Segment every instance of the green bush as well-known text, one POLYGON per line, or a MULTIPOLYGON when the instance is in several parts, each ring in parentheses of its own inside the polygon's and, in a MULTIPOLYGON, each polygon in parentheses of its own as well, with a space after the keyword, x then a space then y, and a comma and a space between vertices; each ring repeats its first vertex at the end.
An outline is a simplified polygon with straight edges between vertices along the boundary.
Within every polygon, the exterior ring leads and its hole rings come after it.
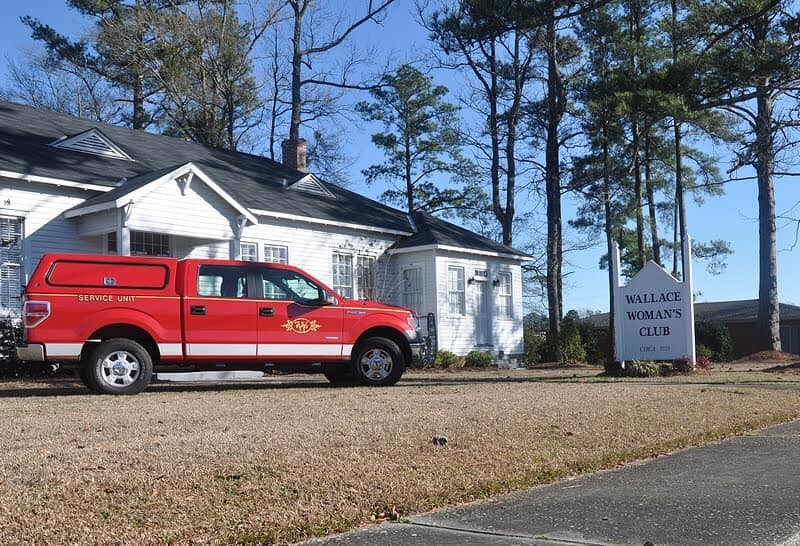
POLYGON ((727 361, 731 359, 733 352, 733 341, 728 327, 720 321, 704 320, 696 323, 695 330, 696 344, 705 346, 713 352, 709 355, 704 355, 717 362, 727 361))
POLYGON ((635 360, 626 363, 626 375, 632 377, 655 377, 661 375, 662 364, 653 361, 635 360))
POLYGON ((545 340, 533 327, 529 327, 525 326, 523 330, 523 334, 526 366, 529 366, 537 364, 542 361, 542 350, 545 340))
POLYGON ((700 356, 710 359, 713 357, 713 351, 708 347, 699 343, 695 348, 697 358, 702 357, 700 356))
POLYGON ((470 367, 490 368, 494 363, 491 355, 483 352, 473 350, 468 353, 465 358, 465 366, 470 367))
POLYGON ((458 362, 459 358, 455 353, 449 351, 443 350, 439 350, 434 361, 433 366, 435 368, 449 368, 454 366, 458 362))
POLYGON ((576 329, 575 331, 566 333, 562 332, 560 346, 560 362, 565 363, 569 363, 586 362, 586 352, 582 343, 580 334, 576 329))

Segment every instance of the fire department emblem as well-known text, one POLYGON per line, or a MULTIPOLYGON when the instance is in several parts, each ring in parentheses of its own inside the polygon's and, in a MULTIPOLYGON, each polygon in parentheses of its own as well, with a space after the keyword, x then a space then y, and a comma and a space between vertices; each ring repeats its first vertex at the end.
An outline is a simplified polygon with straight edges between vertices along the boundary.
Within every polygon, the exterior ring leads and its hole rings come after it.
POLYGON ((316 320, 310 320, 306 318, 300 318, 296 319, 288 319, 282 326, 288 332, 294 332, 299 334, 303 334, 316 331, 322 327, 316 320))

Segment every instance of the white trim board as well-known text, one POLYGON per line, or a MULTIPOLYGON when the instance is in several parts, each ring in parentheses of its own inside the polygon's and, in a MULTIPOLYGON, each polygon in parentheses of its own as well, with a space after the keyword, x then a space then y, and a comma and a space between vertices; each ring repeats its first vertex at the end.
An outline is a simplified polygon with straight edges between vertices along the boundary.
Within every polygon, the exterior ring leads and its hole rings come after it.
POLYGON ((0 170, 0 177, 3 177, 16 180, 20 180, 32 183, 40 183, 94 191, 107 192, 116 188, 113 186, 104 186, 48 177, 8 171, 0 170))
POLYGON ((434 250, 477 255, 501 258, 509 259, 517 261, 528 261, 533 258, 519 254, 505 253, 466 248, 447 245, 431 244, 413 247, 409 247, 397 249, 389 249, 387 252, 391 255, 401 254, 434 250))
POLYGON ((328 220, 277 212, 269 211, 261 209, 250 209, 255 215, 276 218, 321 225, 325 225, 337 227, 342 227, 350 229, 383 233, 393 235, 410 236, 414 234, 412 232, 396 230, 365 225, 328 220))

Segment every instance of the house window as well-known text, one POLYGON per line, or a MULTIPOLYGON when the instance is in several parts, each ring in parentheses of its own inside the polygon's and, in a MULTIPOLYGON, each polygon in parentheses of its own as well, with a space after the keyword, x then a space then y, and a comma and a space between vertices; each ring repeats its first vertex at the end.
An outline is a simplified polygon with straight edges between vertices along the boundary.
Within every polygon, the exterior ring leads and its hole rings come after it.
POLYGON ((349 298, 353 298, 353 255, 334 252, 332 256, 332 277, 334 290, 344 297, 349 298))
POLYGON ((109 254, 117 254, 118 250, 117 240, 117 236, 116 232, 112 232, 107 234, 106 245, 106 249, 109 254))
POLYGON ((284 246, 268 245, 264 245, 264 256, 263 261, 266 262, 288 264, 288 247, 284 246))
POLYGON ((499 317, 513 318, 512 278, 510 273, 501 273, 498 275, 499 285, 499 295, 498 293, 499 313, 499 317))
POLYGON ((258 246, 256 243, 246 242, 240 242, 241 261, 251 261, 253 262, 258 261, 258 257, 257 252, 258 246))
POLYGON ((21 244, 23 237, 23 220, 19 218, 5 217, 0 217, 0 305, 3 311, 19 310, 21 303, 22 281, 22 259, 21 244))
POLYGON ((418 312, 422 305, 422 272, 421 268, 411 268, 403 271, 403 305, 418 312))
POLYGON ((130 231, 130 243, 131 255, 160 256, 170 256, 170 240, 169 235, 158 233, 130 231))
POLYGON ((465 302, 465 294, 464 267, 448 266, 448 310, 450 314, 461 315, 466 315, 465 302))
POLYGON ((375 286, 375 259, 372 257, 359 256, 357 259, 356 275, 357 279, 357 291, 358 299, 376 299, 375 286))

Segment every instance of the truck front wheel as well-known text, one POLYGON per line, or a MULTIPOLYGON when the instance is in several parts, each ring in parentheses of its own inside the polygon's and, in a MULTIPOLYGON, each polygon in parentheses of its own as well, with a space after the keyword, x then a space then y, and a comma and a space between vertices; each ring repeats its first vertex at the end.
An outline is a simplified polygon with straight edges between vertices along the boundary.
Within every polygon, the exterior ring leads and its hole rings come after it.
POLYGON ((122 338, 117 338, 104 341, 92 352, 90 357, 83 363, 87 385, 94 391, 107 394, 136 394, 145 389, 151 380, 153 368, 152 359, 147 350, 141 345, 133 340, 122 338))
POLYGON ((395 342, 389 339, 381 337, 372 337, 361 342, 357 345, 352 362, 353 374, 362 385, 373 386, 387 386, 394 385, 403 374, 405 366, 401 350, 395 342))

